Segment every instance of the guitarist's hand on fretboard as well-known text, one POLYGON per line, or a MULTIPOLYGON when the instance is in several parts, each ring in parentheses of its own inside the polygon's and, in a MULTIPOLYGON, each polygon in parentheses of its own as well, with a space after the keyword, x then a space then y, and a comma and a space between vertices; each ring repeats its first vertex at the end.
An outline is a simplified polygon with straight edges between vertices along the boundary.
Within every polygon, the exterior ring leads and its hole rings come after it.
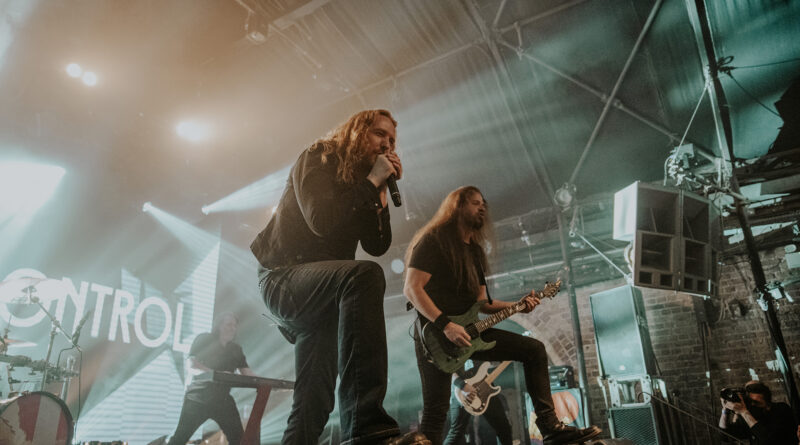
POLYGON ((525 303, 525 308, 519 311, 523 313, 528 313, 532 311, 535 307, 541 303, 540 297, 536 295, 536 291, 532 290, 531 292, 520 300, 525 303))
POLYGON ((451 342, 460 347, 467 347, 471 346, 470 337, 463 326, 450 322, 445 327, 443 331, 445 335, 451 342))

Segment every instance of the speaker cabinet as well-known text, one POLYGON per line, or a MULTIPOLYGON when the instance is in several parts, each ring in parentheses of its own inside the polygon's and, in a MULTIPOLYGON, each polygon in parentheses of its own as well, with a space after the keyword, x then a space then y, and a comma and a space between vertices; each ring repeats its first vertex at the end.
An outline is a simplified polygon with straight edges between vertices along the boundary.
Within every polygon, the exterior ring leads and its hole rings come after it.
POLYGON ((631 441, 637 445, 658 445, 668 443, 662 438, 661 429, 657 420, 658 416, 653 405, 649 404, 645 404, 637 406, 631 406, 610 408, 608 413, 609 417, 609 423, 612 438, 623 438, 631 441))
POLYGON ((624 286, 590 295, 590 301, 601 373, 606 376, 612 375, 616 376, 654 374, 656 370, 641 291, 631 286, 624 286))
POLYGON ((652 288, 667 289, 708 296, 716 294, 716 245, 719 234, 719 214, 707 199, 686 191, 646 184, 637 181, 616 193, 614 199, 613 239, 632 242, 633 251, 630 260, 635 285, 652 288))

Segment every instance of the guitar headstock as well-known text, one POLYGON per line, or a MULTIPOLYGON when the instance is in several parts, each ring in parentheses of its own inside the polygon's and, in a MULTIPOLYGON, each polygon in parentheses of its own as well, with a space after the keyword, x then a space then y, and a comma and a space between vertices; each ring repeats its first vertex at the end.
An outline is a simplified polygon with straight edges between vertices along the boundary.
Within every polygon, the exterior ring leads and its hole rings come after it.
POLYGON ((561 285, 563 281, 559 278, 556 282, 550 283, 552 282, 546 282, 545 286, 541 292, 537 293, 537 296, 544 298, 553 298, 560 290, 561 285))

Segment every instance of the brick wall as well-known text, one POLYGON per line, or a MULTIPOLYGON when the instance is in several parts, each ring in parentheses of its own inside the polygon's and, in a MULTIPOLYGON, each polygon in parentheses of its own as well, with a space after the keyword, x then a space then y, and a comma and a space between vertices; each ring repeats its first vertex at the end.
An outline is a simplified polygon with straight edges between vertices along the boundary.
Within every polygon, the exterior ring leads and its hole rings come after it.
MULTIPOLYGON (((653 349, 669 393, 677 392, 683 409, 696 408, 714 421, 719 409, 718 394, 723 386, 742 385, 755 377, 769 385, 776 400, 786 400, 780 373, 767 363, 774 360, 773 348, 763 312, 752 295, 753 281, 747 257, 729 258, 721 269, 720 295, 704 303, 702 298, 669 291, 642 289, 653 349), (710 380, 706 375, 706 363, 703 351, 703 331, 707 339, 710 380)), ((569 364, 577 368, 574 337, 572 331, 568 297, 565 292, 554 300, 546 302, 531 314, 517 315, 513 319, 546 344, 553 364, 569 364)), ((592 421, 607 430, 606 409, 601 389, 597 382, 599 372, 589 296, 594 293, 624 285, 623 279, 594 284, 576 290, 591 407, 592 421)), ((793 303, 781 300, 778 314, 796 376, 800 371, 800 293, 796 285, 789 285, 786 292, 797 301, 793 303)), ((780 280, 785 283, 800 275, 797 270, 789 271, 783 257, 783 248, 761 254, 768 281, 780 280)))

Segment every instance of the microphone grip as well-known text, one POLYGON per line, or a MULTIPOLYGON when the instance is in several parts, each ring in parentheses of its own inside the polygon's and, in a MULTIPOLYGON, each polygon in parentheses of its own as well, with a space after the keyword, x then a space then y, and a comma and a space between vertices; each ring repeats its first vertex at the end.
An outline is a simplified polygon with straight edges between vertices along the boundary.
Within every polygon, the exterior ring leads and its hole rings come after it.
POLYGON ((395 207, 401 207, 402 203, 401 197, 396 183, 396 179, 393 173, 386 181, 391 198, 395 207))

